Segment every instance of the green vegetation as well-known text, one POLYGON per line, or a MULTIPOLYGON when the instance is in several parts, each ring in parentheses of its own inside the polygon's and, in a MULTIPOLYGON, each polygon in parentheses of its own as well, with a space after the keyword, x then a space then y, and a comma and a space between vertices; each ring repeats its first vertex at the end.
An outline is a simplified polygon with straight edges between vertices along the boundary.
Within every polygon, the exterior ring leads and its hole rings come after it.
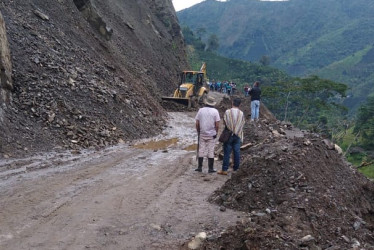
POLYGON ((373 161, 369 159, 366 153, 355 153, 353 154, 348 154, 347 156, 347 160, 357 167, 359 171, 369 178, 374 179, 374 165, 373 161), (367 165, 363 166, 362 165, 362 164, 369 163, 367 162, 372 162, 367 165))
POLYGON ((359 171, 369 178, 372 179, 374 179, 374 164, 371 164, 371 165, 360 168, 359 167, 359 171))
POLYGON ((192 32, 186 41, 188 45, 188 50, 189 62, 193 68, 198 68, 203 60, 207 65, 207 75, 210 80, 229 80, 237 83, 238 89, 242 89, 245 84, 251 84, 255 81, 261 81, 262 94, 262 98, 267 107, 271 110, 278 119, 290 121, 299 127, 321 133, 330 138, 344 127, 345 116, 347 111, 341 104, 347 90, 347 86, 343 84, 320 78, 316 76, 312 76, 305 78, 292 78, 284 72, 266 65, 266 57, 263 63, 250 63, 245 61, 226 58, 218 55, 209 51, 195 49, 193 45, 198 44, 200 48, 205 47, 199 45, 203 43, 200 38, 192 32))
POLYGON ((219 47, 219 41, 218 37, 214 34, 212 34, 209 38, 207 42, 207 50, 210 51, 216 51, 219 47))
POLYGON ((361 106, 358 111, 358 114, 356 124, 354 130, 355 133, 359 133, 360 137, 361 145, 366 149, 370 150, 374 150, 374 95, 373 97, 369 97, 366 103, 361 105, 361 106))
POLYGON ((351 87, 347 93, 349 97, 344 103, 349 107, 355 108, 352 111, 356 111, 360 103, 364 102, 367 96, 374 91, 373 78, 374 80, 374 62, 370 62, 366 59, 370 55, 374 61, 374 49, 373 45, 369 45, 363 49, 353 54, 346 57, 339 61, 337 61, 332 64, 325 67, 318 71, 318 75, 319 75, 325 78, 332 79, 336 81, 345 82, 349 83, 351 87))
POLYGON ((316 76, 311 76, 306 78, 294 78, 288 81, 278 82, 274 85, 263 87, 263 95, 265 100, 269 100, 267 106, 271 111, 277 115, 281 120, 290 121, 298 127, 304 128, 321 133, 330 138, 336 133, 341 130, 344 125, 343 121, 347 111, 345 107, 341 105, 342 99, 345 95, 347 89, 346 85, 320 78, 316 76))
POLYGON ((183 33, 185 38, 185 43, 187 44, 188 60, 192 68, 195 69, 200 67, 202 62, 207 62, 207 75, 210 80, 220 80, 222 81, 227 80, 236 82, 240 89, 245 83, 251 84, 255 81, 261 81, 262 85, 273 85, 279 81, 288 81, 291 77, 283 71, 257 63, 251 63, 246 61, 228 58, 221 56, 210 50, 205 50, 206 45, 201 39, 201 37, 193 32, 188 28, 185 27, 181 30, 189 32, 186 34, 183 33))
MULTIPOLYGON (((338 52, 343 55, 340 59, 336 56, 325 60, 324 57, 330 57, 332 52, 324 45, 343 36, 356 33, 350 31, 356 25, 352 24, 345 27, 340 27, 329 33, 323 34, 319 38, 300 47, 296 54, 285 51, 284 55, 278 58, 279 63, 282 57, 288 66, 296 64, 302 68, 306 66, 309 70, 302 70, 306 73, 315 71, 326 79, 316 75, 300 77, 293 77, 282 71, 269 66, 274 59, 271 55, 265 54, 271 46, 267 43, 265 52, 259 55, 258 63, 253 63, 248 61, 228 58, 216 54, 222 51, 221 46, 231 39, 221 40, 215 44, 219 46, 218 51, 207 45, 212 37, 216 40, 215 35, 206 31, 211 31, 208 26, 194 31, 189 28, 183 28, 185 41, 188 45, 189 62, 193 68, 199 68, 202 61, 207 62, 208 76, 209 80, 227 80, 237 82, 239 90, 247 83, 251 84, 259 79, 263 93, 263 101, 279 120, 291 121, 295 126, 319 133, 337 142, 347 154, 347 159, 353 163, 362 172, 370 178, 374 178, 374 164, 371 162, 374 156, 374 97, 369 97, 374 88, 374 44, 367 45, 354 52, 345 53, 338 52), (369 95, 367 102, 358 109, 357 123, 351 112, 348 117, 348 109, 342 105, 348 103, 351 108, 357 106, 366 99, 369 95), (318 54, 319 70, 313 67, 314 61, 310 58, 314 54, 318 54), (297 59, 297 55, 305 57, 303 67, 297 59), (345 83, 347 80, 356 84, 349 89, 345 83), (327 51, 318 51, 318 48, 327 49, 327 51)), ((251 50, 254 41, 246 40, 235 45, 242 46, 244 54, 251 50)), ((209 0, 208 5, 216 4, 214 0, 209 0)), ((351 40, 347 39, 347 43, 355 41, 351 40)), ((342 48, 347 45, 338 45, 342 48)), ((236 2, 241 0, 230 0, 236 2)), ((239 29, 236 25, 234 29, 239 29)))
POLYGON ((353 131, 354 128, 349 123, 345 123, 344 125, 344 129, 341 130, 337 133, 333 135, 334 142, 335 141, 336 141, 342 149, 343 151, 347 151, 352 145, 356 145, 358 140, 357 135, 358 134, 355 135, 353 131))
POLYGON ((264 66, 268 63, 285 71, 294 76, 306 77, 311 74, 334 81, 344 83, 352 88, 347 91, 348 97, 343 103, 354 113, 361 103, 365 101, 369 94, 374 92, 374 50, 373 46, 374 28, 374 5, 372 0, 328 0, 304 0, 277 2, 272 1, 242 0, 232 0, 224 2, 209 0, 200 4, 177 13, 181 24, 188 26, 194 31, 201 29, 205 31, 199 34, 203 41, 207 41, 211 34, 216 34, 219 40, 218 54, 228 57, 253 62, 261 62, 264 66))
POLYGON ((347 154, 346 155, 348 160, 359 169, 359 171, 366 175, 368 177, 374 179, 374 149, 372 141, 372 134, 374 126, 372 124, 374 108, 374 99, 372 96, 368 101, 368 102, 362 105, 359 110, 359 114, 354 124, 346 124, 347 129, 343 130, 336 134, 334 138, 337 142, 347 154))

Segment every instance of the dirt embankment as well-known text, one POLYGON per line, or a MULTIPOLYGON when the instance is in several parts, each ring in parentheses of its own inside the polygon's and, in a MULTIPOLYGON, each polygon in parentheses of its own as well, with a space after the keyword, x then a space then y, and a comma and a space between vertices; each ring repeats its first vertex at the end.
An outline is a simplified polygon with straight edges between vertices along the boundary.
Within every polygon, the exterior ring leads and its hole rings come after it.
MULTIPOLYGON (((269 120, 262 117, 261 121, 256 123, 247 122, 245 129, 245 140, 246 148, 241 151, 241 169, 236 173, 231 174, 231 178, 219 189, 211 195, 210 201, 217 204, 222 208, 228 208, 245 212, 246 216, 234 227, 229 228, 219 236, 210 238, 200 249, 374 249, 374 184, 360 173, 350 164, 344 158, 332 144, 318 135, 299 130, 291 125, 274 120, 269 120)), ((243 109, 249 105, 249 101, 244 99, 243 109)), ((229 101, 225 101, 221 104, 227 107, 229 101)))
POLYGON ((183 41, 171 1, 93 1, 46 0, 18 1, 6 0, 1 2, 0 6, 6 25, 13 65, 13 77, 14 89, 10 94, 13 100, 10 104, 4 106, 3 114, 5 129, 1 129, 0 138, 1 142, 0 157, 6 157, 59 148, 77 150, 84 148, 96 148, 115 144, 119 141, 146 137, 158 133, 163 129, 165 113, 158 101, 161 95, 171 93, 176 86, 176 73, 186 66, 183 41))

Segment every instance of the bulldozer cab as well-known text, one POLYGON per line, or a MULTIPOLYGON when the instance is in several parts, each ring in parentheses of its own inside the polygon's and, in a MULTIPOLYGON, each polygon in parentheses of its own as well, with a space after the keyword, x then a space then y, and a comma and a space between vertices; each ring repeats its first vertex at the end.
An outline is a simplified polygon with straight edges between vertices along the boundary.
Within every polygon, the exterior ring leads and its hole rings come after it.
POLYGON ((191 83, 195 85, 202 85, 203 83, 204 73, 195 71, 183 71, 180 76, 181 80, 180 84, 186 84, 191 83))
POLYGON ((203 86, 204 73, 196 71, 183 71, 181 74, 180 78, 181 78, 180 86, 185 85, 183 84, 187 85, 192 84, 193 86, 193 96, 197 96, 201 87, 203 86))
POLYGON ((200 69, 200 71, 183 71, 180 76, 181 76, 181 81, 180 85, 184 84, 188 84, 190 83, 198 87, 203 86, 204 81, 206 77, 206 65, 207 64, 203 63, 200 69))

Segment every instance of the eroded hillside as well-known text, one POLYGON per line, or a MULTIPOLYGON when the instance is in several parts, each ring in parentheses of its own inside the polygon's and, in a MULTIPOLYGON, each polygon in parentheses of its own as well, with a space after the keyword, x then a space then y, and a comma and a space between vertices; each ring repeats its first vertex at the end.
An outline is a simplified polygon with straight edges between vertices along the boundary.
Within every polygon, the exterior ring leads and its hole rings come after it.
POLYGON ((103 146, 115 144, 120 140, 145 137, 158 132, 164 127, 164 112, 157 99, 163 94, 169 94, 175 87, 176 73, 187 65, 184 56, 183 40, 171 1, 167 0, 147 1, 135 1, 57 0, 42 0, 16 1, 4 0, 0 6, 5 22, 13 66, 13 89, 2 86, 3 92, 8 94, 12 101, 7 104, 1 99, 2 105, 1 156, 10 156, 22 153, 40 151, 53 148, 77 149, 103 146))

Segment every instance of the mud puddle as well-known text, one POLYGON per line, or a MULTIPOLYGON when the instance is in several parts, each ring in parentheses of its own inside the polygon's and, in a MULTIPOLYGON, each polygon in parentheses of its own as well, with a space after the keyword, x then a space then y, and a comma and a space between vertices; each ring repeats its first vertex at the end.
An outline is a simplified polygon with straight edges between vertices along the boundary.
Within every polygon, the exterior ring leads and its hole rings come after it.
MULTIPOLYGON (((152 138, 137 140, 129 144, 124 143, 119 145, 107 148, 101 151, 87 150, 82 150, 77 154, 71 151, 54 151, 37 154, 31 157, 19 159, 15 158, 9 159, 0 159, 0 180, 7 180, 13 176, 30 177, 34 174, 36 177, 56 171, 64 171, 70 168, 80 165, 89 160, 97 159, 101 158, 105 155, 120 151, 125 152, 130 151, 134 148, 144 150, 145 154, 149 155, 151 150, 154 158, 156 151, 168 149, 173 151, 175 155, 186 153, 185 151, 192 151, 197 143, 197 135, 194 126, 194 113, 168 112, 169 120, 168 125, 163 133, 152 138), (36 170, 44 170, 42 171, 32 173, 36 170)), ((0 187, 5 183, 0 182, 0 187)), ((163 153, 160 158, 165 157, 163 153)))
POLYGON ((184 150, 189 151, 196 151, 197 149, 197 144, 192 144, 192 145, 185 147, 184 150))
POLYGON ((156 150, 165 149, 169 147, 177 144, 179 140, 177 139, 179 138, 173 138, 171 139, 156 141, 142 142, 144 143, 134 145, 135 148, 143 149, 156 150))
POLYGON ((195 121, 194 119, 195 113, 168 112, 169 122, 167 127, 164 132, 160 135, 150 139, 135 141, 133 146, 140 149, 155 150, 177 150, 192 151, 196 150, 197 146, 197 134, 195 128, 195 121))

